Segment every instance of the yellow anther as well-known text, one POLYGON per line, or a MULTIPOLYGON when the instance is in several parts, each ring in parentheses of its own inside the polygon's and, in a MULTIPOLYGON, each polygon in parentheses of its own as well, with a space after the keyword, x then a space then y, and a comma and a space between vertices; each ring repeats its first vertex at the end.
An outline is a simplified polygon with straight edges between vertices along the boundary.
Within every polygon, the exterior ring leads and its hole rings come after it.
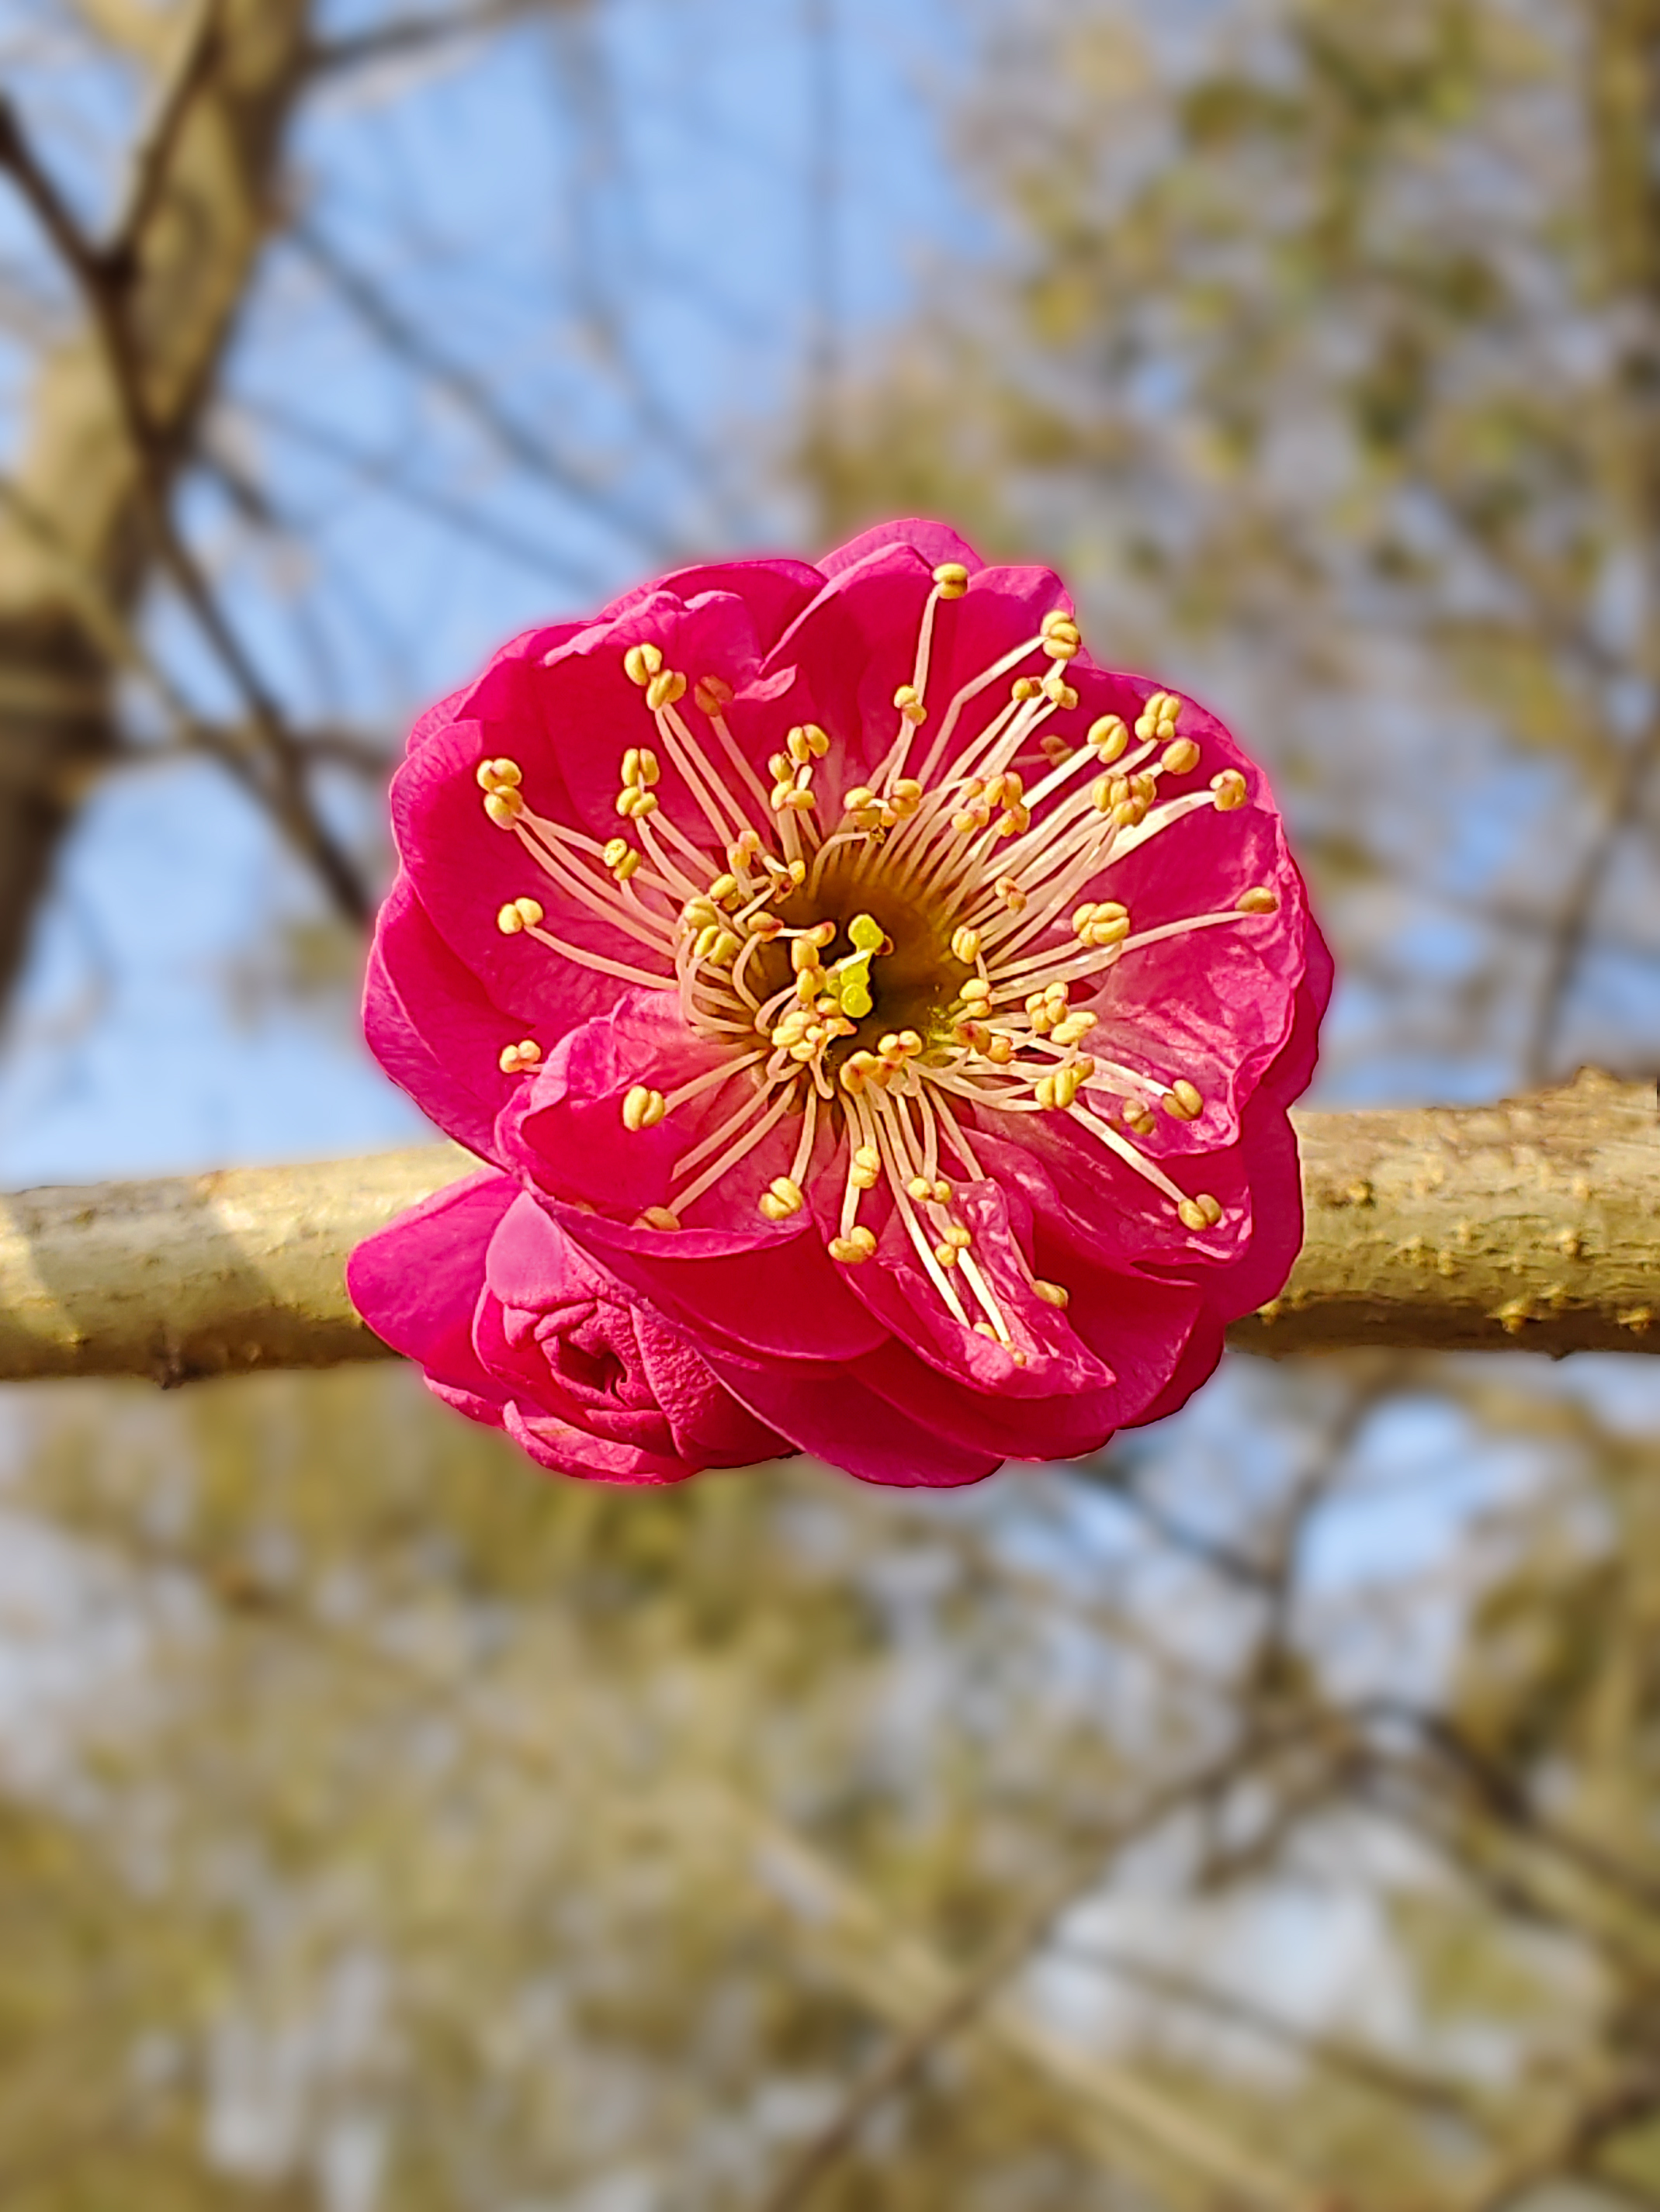
POLYGON ((1055 608, 1046 612, 1040 623, 1040 635, 1047 638, 1060 630, 1075 629, 1077 625, 1074 613, 1068 609, 1055 608))
POLYGON ((1069 1292, 1064 1286, 1040 1279, 1034 1279, 1031 1285, 1034 1294, 1043 1302, 1055 1308, 1063 1310, 1069 1304, 1069 1292))
POLYGON ((635 1085, 626 1092, 622 1106, 622 1117, 625 1128, 633 1133, 655 1126, 663 1120, 666 1110, 664 1093, 643 1085, 635 1085))
POLYGON ((776 1222, 787 1218, 800 1212, 805 1205, 804 1194, 797 1184, 787 1176, 780 1176, 775 1179, 759 1200, 759 1209, 768 1219, 776 1222))
POLYGON ((874 1254, 876 1248, 875 1234, 863 1224, 855 1224, 846 1237, 838 1237, 830 1240, 828 1248, 833 1259, 844 1265, 861 1264, 874 1254))
POLYGON ((732 931, 722 929, 707 957, 712 964, 725 967, 730 966, 741 949, 741 941, 732 931))
POLYGON ((638 750, 639 781, 648 787, 656 785, 660 777, 660 767, 658 758, 654 751, 648 748, 638 750))
POLYGON ((678 1231, 681 1226, 679 1218, 666 1206, 651 1206, 645 1208, 639 1217, 637 1225, 645 1226, 664 1231, 678 1231))
POLYGON ((1006 875, 997 879, 994 887, 997 896, 1010 912, 1018 915, 1024 911, 1027 904, 1027 897, 1016 878, 1012 876, 1006 875))
POLYGON ((1152 1136, 1156 1127, 1156 1120, 1146 1101, 1137 1098, 1129 1098, 1125 1101, 1122 1109, 1122 1118, 1126 1126, 1137 1134, 1144 1138, 1152 1136))
POLYGON ((733 698, 733 686, 724 679, 714 676, 705 676, 698 680, 693 693, 695 705, 707 715, 716 715, 733 698))
POLYGON ((952 828, 958 835, 970 836, 984 827, 987 817, 982 815, 964 810, 952 817, 952 828))
POLYGON ((1161 1101, 1164 1111, 1174 1118, 1187 1121, 1196 1120, 1203 1110, 1203 1098, 1197 1087, 1186 1079, 1178 1079, 1161 1101))
POLYGON ((934 1248, 934 1257, 942 1268, 950 1269, 955 1267, 958 1260, 958 1252, 952 1244, 942 1242, 934 1248))
POLYGON ((781 785, 775 788, 771 799, 775 811, 806 812, 815 810, 816 801, 813 793, 804 785, 787 787, 781 785))
POLYGON ((654 713, 677 702, 684 695, 687 688, 687 679, 684 673, 665 669, 653 676, 647 689, 647 705, 654 713))
POLYGON ((877 805, 875 793, 869 787, 860 786, 853 788, 845 793, 842 803, 844 811, 849 813, 862 813, 877 805))
POLYGON ((1011 686, 1011 697, 1016 703, 1025 703, 1040 696, 1042 688, 1037 678, 1023 676, 1014 679, 1011 686))
POLYGON ((642 856, 639 852, 625 845, 623 854, 612 866, 611 872, 619 884, 627 882, 642 865, 642 856))
POLYGON ((1052 1039, 1055 1043, 1065 1047, 1076 1043, 1098 1024, 1098 1018, 1091 1012, 1082 1011, 1068 1016, 1055 1025, 1052 1032, 1052 1039))
POLYGON ((953 957, 964 964, 970 964, 977 958, 981 943, 980 932, 971 927, 964 926, 958 928, 952 936, 951 948, 953 957))
POLYGON ((487 792, 503 787, 516 787, 522 781, 522 772, 518 763, 504 757, 482 761, 476 769, 476 779, 480 787, 487 792))
POLYGON ((787 736, 787 746, 791 758, 798 763, 804 763, 810 760, 824 757, 830 749, 830 738, 822 727, 815 723, 792 726, 787 736))
POLYGON ((792 941, 790 950, 792 969, 798 975, 819 971, 820 965, 818 945, 813 937, 800 935, 792 941))
POLYGON ((512 826, 524 811, 524 800, 516 788, 503 787, 488 792, 483 800, 483 808, 487 816, 496 825, 505 829, 512 826))
POLYGON ((1128 910, 1118 902, 1093 902, 1082 904, 1073 911, 1071 926, 1074 933, 1087 942, 1095 943, 1112 942, 1128 933, 1128 910), (1093 933, 1110 927, 1116 929, 1116 936, 1101 938, 1093 933))
POLYGON ((1079 694, 1066 680, 1062 669, 1057 665, 1042 682, 1042 691, 1053 703, 1068 712, 1079 704, 1079 694))
POLYGON ((542 1058, 542 1048, 534 1040, 526 1039, 504 1048, 499 1055, 498 1065, 502 1072, 508 1074, 518 1073, 539 1063, 542 1058))
POLYGON ((912 1199, 921 1201, 928 1201, 932 1197, 933 1187, 927 1178, 919 1175, 910 1178, 906 1186, 908 1193, 912 1199))
POLYGON ((887 945, 886 933, 874 918, 867 914, 861 914, 854 916, 848 927, 849 937, 857 952, 874 954, 879 952, 887 945))
POLYGON ((898 687, 894 695, 893 703, 906 721, 915 726, 920 725, 927 720, 927 710, 915 686, 907 683, 898 687))
POLYGON ((972 1013, 982 1012, 990 1003, 992 994, 990 983, 975 975, 964 981, 959 995, 963 1006, 972 1013))
POLYGON ((966 1225, 959 1223, 949 1224, 943 1233, 943 1242, 959 1251, 969 1249, 972 1243, 972 1232, 966 1225))
POLYGON ((653 643, 638 643, 628 648, 623 657, 624 670, 629 679, 642 689, 647 687, 663 668, 663 655, 660 647, 653 643))
POLYGON ((1059 624, 1044 636, 1041 648, 1044 654, 1053 660, 1063 662, 1075 657, 1080 648, 1081 638, 1075 624, 1059 624))
POLYGON ((1215 1225, 1221 1219, 1222 1209, 1214 1197, 1207 1194, 1200 1194, 1192 1198, 1184 1200, 1177 1206, 1178 1217, 1183 1226, 1196 1233, 1215 1225))
POLYGON ((502 934, 510 935, 521 933, 525 927, 524 918, 520 913, 516 903, 509 902, 500 907, 496 918, 498 928, 502 934))
POLYGON ((806 860, 799 858, 790 861, 786 872, 792 884, 799 888, 805 882, 807 872, 806 860))
POLYGON ((1246 890, 1236 902, 1236 911, 1253 915, 1267 915, 1278 910, 1280 902, 1274 890, 1266 886, 1257 886, 1246 890))
POLYGON ((933 572, 933 580, 941 599, 954 599, 965 594, 969 582, 969 571, 964 564, 953 562, 939 564, 933 572))
POLYGON ((1166 746, 1161 757, 1161 764, 1165 771, 1176 775, 1185 774, 1196 766, 1200 757, 1200 747, 1192 738, 1183 737, 1176 738, 1166 746))
POLYGON ((1233 811, 1246 804, 1248 794, 1244 778, 1238 769, 1229 769, 1211 778, 1210 788, 1215 794, 1215 805, 1219 811, 1233 811))
POLYGON ((722 933, 718 923, 710 921, 701 928, 693 944, 693 959, 696 963, 708 959, 722 933))
MULTIPOLYGON (((864 1143, 853 1152, 849 1180, 860 1189, 873 1189, 879 1179, 881 1169, 880 1155, 876 1147, 864 1143)), ((854 1057, 860 1060, 869 1060, 869 1054, 859 1054, 854 1057)))
POLYGON ((1183 702, 1177 695, 1156 691, 1147 698, 1135 725, 1136 735, 1143 739, 1168 738, 1173 734, 1183 702))
POLYGON ((1128 732, 1122 718, 1116 714, 1108 714, 1098 719, 1092 724, 1087 734, 1087 742, 1106 764, 1118 758, 1128 747, 1128 732))
POLYGON ((1126 829, 1138 827, 1146 817, 1148 809, 1147 802, 1139 799, 1131 799, 1112 808, 1112 818, 1115 828, 1126 829))
POLYGON ((620 866, 631 850, 627 840, 620 836, 615 836, 607 842, 602 851, 602 860, 608 869, 614 871, 620 866))
POLYGON ((1000 1032, 994 1035, 986 1047, 986 1057, 995 1066, 1006 1066, 1012 1059, 1014 1048, 1013 1040, 1006 1033, 1000 1032))
POLYGON ((642 767, 642 753, 638 747, 629 747, 623 753, 620 771, 621 784, 626 788, 642 787, 644 781, 642 767))
POLYGON ((899 778, 892 786, 890 796, 894 812, 902 819, 914 815, 921 803, 923 794, 923 786, 915 778, 899 778))
POLYGON ((740 887, 735 874, 724 873, 714 878, 708 886, 708 896, 718 905, 730 907, 741 900, 740 887))

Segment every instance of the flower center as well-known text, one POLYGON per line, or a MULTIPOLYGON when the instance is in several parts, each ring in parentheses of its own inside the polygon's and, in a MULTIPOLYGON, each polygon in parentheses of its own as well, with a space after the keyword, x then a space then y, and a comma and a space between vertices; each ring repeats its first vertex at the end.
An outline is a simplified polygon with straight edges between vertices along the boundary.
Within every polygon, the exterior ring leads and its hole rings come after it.
MULTIPOLYGON (((976 1127, 1018 1134, 1022 1114, 1059 1113, 1162 1193, 1190 1236, 1203 1240, 1223 1218, 1214 1197, 1186 1192, 1142 1148, 1159 1109, 1182 1121, 1204 1112, 1201 1092, 1181 1071, 1134 1070, 1105 1056, 1092 997, 1119 961, 1168 938, 1273 914, 1277 895, 1257 885, 1225 908, 1136 933, 1123 903, 1096 895, 1111 864, 1200 810, 1233 811, 1246 803, 1244 778, 1232 768, 1195 783, 1201 748, 1177 728, 1183 702, 1168 692, 1148 696, 1133 732, 1113 714, 1069 731, 1079 702, 1067 670, 1080 647, 1076 622, 1063 611, 956 691, 926 745, 928 675, 938 609, 966 594, 968 571, 952 562, 938 568, 921 620, 911 679, 896 692, 894 740, 870 782, 837 787, 837 747, 818 724, 787 729, 763 781, 726 722, 731 686, 668 669, 655 644, 630 646, 623 661, 654 726, 655 745, 629 745, 620 759, 617 835, 604 844, 532 810, 515 762, 487 759, 477 771, 487 814, 518 842, 562 903, 602 917, 639 952, 627 960, 575 945, 547 928, 543 902, 526 893, 499 909, 499 927, 625 983, 675 991, 688 1031, 721 1048, 718 1065, 669 1094, 641 1081, 623 1099, 625 1127, 652 1127, 692 1099, 734 1084, 727 1115, 679 1156, 666 1203, 641 1217, 644 1225, 670 1233, 783 1121, 796 1133, 792 1166, 760 1194, 761 1214, 780 1224, 800 1214, 814 1165, 843 1187, 834 1258, 855 1266, 875 1253, 876 1235, 858 1218, 863 1195, 882 1185, 934 1289, 952 1314, 1021 1357, 955 1201, 954 1177, 985 1181, 973 1144, 976 1127), (660 802, 666 761, 684 792, 673 817, 660 802)), ((523 1073, 542 1057, 533 1038, 503 1047, 503 1072, 523 1073)), ((1064 1306, 1064 1289, 1033 1279, 1037 1297, 1064 1306)))
POLYGON ((951 952, 951 921, 921 900, 887 884, 879 866, 861 875, 861 854, 845 848, 835 854, 811 891, 805 886, 777 902, 774 909, 786 933, 757 958, 757 989, 789 989, 826 1029, 822 1061, 832 1081, 859 1054, 879 1054, 884 1038, 897 1033, 915 1035, 921 1050, 945 1042, 949 1035, 951 1010, 972 969, 951 952))

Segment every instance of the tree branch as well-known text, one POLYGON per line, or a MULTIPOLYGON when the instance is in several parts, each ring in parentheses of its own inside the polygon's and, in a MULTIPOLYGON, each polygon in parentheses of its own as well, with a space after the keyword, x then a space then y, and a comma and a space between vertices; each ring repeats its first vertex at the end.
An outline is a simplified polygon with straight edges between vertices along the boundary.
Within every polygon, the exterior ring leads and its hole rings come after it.
MULTIPOLYGON (((1426 1349, 1660 1350, 1660 1121, 1652 1090, 1588 1073, 1569 1085, 1493 1108, 1298 1115, 1309 1234, 1285 1296, 1230 1332, 1235 1346, 1276 1355, 1383 1345, 1426 1349)), ((343 1286, 343 1265, 352 1246, 406 1207, 477 1164, 457 1146, 428 1146, 374 1158, 29 1193, 0 1200, 0 1380, 75 1375, 140 1375, 164 1382, 273 1366, 315 1367, 387 1355, 352 1312, 343 1286)))

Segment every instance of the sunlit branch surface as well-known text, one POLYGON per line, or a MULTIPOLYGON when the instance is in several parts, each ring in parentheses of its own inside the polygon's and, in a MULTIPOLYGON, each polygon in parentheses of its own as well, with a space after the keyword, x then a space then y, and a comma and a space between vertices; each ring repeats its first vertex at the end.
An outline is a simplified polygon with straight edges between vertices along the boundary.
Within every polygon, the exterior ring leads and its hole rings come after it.
MULTIPOLYGON (((1298 1114, 1308 1237, 1285 1296, 1231 1332, 1235 1344, 1273 1355, 1373 1345, 1432 1348, 1660 1351, 1660 1120, 1652 1088, 1586 1073, 1571 1085, 1492 1108, 1298 1114)), ((426 1146, 363 1159, 29 1193, 0 1200, 0 1379, 135 1373, 168 1384, 209 1374, 325 1365, 387 1355, 352 1311, 342 1280, 344 1259, 356 1243, 473 1164, 456 1146, 426 1146)))

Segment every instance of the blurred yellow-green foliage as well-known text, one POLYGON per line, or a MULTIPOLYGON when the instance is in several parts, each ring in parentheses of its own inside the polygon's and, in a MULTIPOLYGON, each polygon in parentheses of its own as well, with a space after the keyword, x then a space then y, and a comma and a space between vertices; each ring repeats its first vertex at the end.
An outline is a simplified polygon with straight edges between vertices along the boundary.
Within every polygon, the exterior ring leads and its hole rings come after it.
MULTIPOLYGON (((391 1370, 148 1391, 42 1387, 0 1400, 0 2205, 22 2212, 1466 2212, 1660 2203, 1660 1402, 1640 1360, 1533 1366, 1375 1356, 1286 1368, 1231 1362, 1186 1415, 1073 1470, 1016 1471, 968 1494, 880 1493, 799 1464, 639 1493, 547 1482, 391 1370), (1117 1826, 1186 1776, 1170 1816, 1131 1841, 1117 1826)), ((96 908, 74 856, 125 767, 226 762, 310 864, 319 820, 367 874, 384 858, 376 786, 424 658, 558 590, 578 605, 689 542, 829 539, 879 513, 942 512, 993 547, 1063 563, 1098 650, 1209 696, 1270 763, 1342 962, 1327 1099, 1482 1097, 1590 1059, 1646 1072, 1660 1049, 1660 8, 1651 0, 1013 1, 944 16, 912 0, 939 139, 860 89, 908 9, 559 3, 403 16, 227 0, 231 34, 295 33, 266 84, 286 159, 228 350, 207 344, 167 485, 235 616, 282 671, 314 812, 247 769, 236 710, 203 673, 125 491, 76 446, 64 509, 99 514, 74 569, 16 489, 43 482, 90 340, 36 241, 3 244, 9 500, 0 516, 0 852, 64 845, 70 921, 96 908), (898 143, 976 211, 897 301, 853 313, 834 283, 834 198, 898 143), (745 298, 731 211, 690 240, 672 218, 733 138, 746 220, 781 194, 795 126, 753 145, 796 70, 810 80, 805 222, 778 249, 805 293, 745 298), (759 404, 737 368, 806 319, 809 372, 759 404), (688 295, 733 351, 700 356, 677 313, 688 295), (38 709, 40 679, 80 684, 72 728, 38 709)), ((164 64, 155 27, 184 11, 27 0, 9 39, 21 70, 83 69, 57 152, 102 177, 164 64)), ((228 1004, 213 1050, 249 1066, 271 1006, 330 1007, 359 951, 294 865, 240 946, 200 948, 228 1004)), ((167 803, 208 849, 233 833, 198 782, 167 803)), ((23 929, 48 892, 0 867, 0 922, 23 929)))

